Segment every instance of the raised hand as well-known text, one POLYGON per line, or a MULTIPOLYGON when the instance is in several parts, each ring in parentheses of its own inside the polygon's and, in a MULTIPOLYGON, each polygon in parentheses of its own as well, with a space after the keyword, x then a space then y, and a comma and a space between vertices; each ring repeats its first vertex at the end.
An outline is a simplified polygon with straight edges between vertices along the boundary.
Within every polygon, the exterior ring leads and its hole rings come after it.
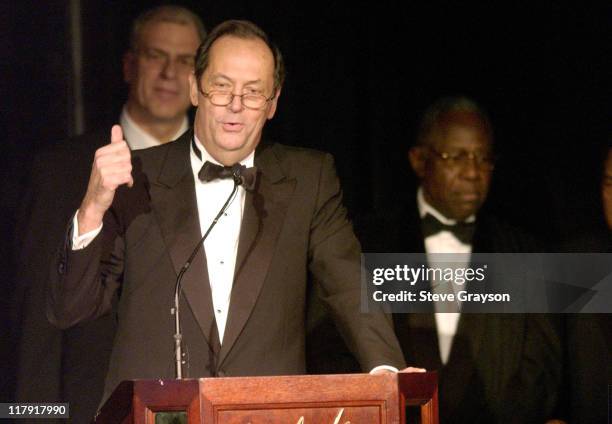
POLYGON ((79 229, 79 235, 86 233, 100 227, 105 213, 110 207, 113 201, 116 189, 123 184, 127 184, 130 188, 133 184, 131 158, 130 150, 127 143, 124 139, 122 130, 119 125, 114 125, 111 130, 111 142, 96 151, 86 194, 82 202, 77 216, 79 229))

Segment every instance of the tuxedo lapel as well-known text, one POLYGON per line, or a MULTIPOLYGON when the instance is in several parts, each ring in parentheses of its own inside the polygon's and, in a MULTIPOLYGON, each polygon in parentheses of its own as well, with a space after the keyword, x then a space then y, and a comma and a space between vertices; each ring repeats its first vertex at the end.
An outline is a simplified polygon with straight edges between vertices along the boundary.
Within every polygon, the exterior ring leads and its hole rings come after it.
MULTIPOLYGON (((191 130, 179 139, 168 146, 168 151, 160 170, 159 178, 151 183, 150 191, 152 207, 160 226, 163 239, 170 256, 177 276, 201 238, 201 232, 194 183, 189 159, 191 130)), ((200 248, 189 269, 183 276, 182 285, 182 292, 206 339, 210 343, 210 339, 214 322, 211 293, 204 249, 200 248)))
POLYGON ((454 410, 465 396, 465 391, 470 389, 469 382, 472 375, 475 371, 476 362, 478 359, 483 340, 486 322, 486 317, 478 314, 461 314, 456 333, 453 340, 448 362, 443 368, 441 377, 444 381, 444 394, 448 402, 449 411, 454 410))
POLYGON ((442 368, 441 358, 438 341, 436 325, 434 315, 430 313, 404 313, 402 314, 394 314, 393 317, 396 333, 408 364, 415 364, 423 367, 429 370, 436 370, 442 368))
MULTIPOLYGON (((470 305, 462 304, 462 310, 452 342, 448 360, 442 370, 442 375, 444 380, 443 391, 444 395, 447 400, 448 410, 452 411, 459 407, 458 403, 467 395, 465 390, 472 390, 468 383, 476 369, 476 364, 483 341, 486 323, 486 317, 479 314, 465 313, 470 311, 470 305)), ((487 251, 487 244, 480 235, 480 222, 477 221, 475 233, 472 245, 472 252, 487 251)), ((470 291, 469 283, 465 288, 470 291)))
POLYGON ((227 322, 219 359, 220 366, 227 356, 245 325, 253 309, 266 277, 275 250, 275 246, 282 226, 291 195, 295 187, 295 180, 286 179, 271 145, 266 147, 256 153, 255 164, 258 169, 257 184, 253 192, 247 192, 242 222, 237 255, 235 276, 233 285, 227 322))
MULTIPOLYGON (((437 333, 437 329, 434 314, 434 307, 432 303, 425 303, 416 306, 418 312, 395 314, 393 316, 396 334, 406 357, 407 363, 422 366, 428 369, 441 369, 442 365, 437 333)), ((397 214, 392 230, 385 233, 385 237, 391 237, 391 251, 402 252, 413 254, 422 254, 421 263, 427 264, 427 260, 421 228, 421 220, 414 202, 404 206, 397 214)), ((420 289, 426 289, 423 285, 420 289)), ((429 288, 429 281, 426 286, 429 288)))

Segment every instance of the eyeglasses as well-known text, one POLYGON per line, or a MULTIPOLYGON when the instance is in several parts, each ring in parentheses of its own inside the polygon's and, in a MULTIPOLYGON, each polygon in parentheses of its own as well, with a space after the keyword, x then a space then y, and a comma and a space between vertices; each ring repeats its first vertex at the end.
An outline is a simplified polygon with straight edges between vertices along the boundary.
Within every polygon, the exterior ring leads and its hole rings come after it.
POLYGON ((468 165, 469 161, 473 161, 477 168, 488 171, 493 169, 495 165, 496 159, 492 154, 488 153, 472 152, 463 150, 457 153, 441 152, 431 147, 427 148, 440 159, 447 168, 462 168, 468 165))
POLYGON ((259 94, 246 93, 242 94, 236 94, 229 92, 217 91, 205 92, 199 89, 203 96, 208 98, 211 103, 216 106, 226 106, 233 102, 234 97, 239 97, 243 106, 249 109, 257 110, 262 108, 270 101, 276 96, 274 94, 269 98, 259 94))

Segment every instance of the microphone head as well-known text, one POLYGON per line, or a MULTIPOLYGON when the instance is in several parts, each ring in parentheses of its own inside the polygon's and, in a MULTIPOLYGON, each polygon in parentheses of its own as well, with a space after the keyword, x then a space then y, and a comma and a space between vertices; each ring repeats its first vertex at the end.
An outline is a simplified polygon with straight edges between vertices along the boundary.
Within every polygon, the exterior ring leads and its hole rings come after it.
POLYGON ((236 163, 231 167, 232 177, 236 185, 240 185, 244 182, 243 180, 242 171, 244 167, 245 166, 238 163, 236 163))
POLYGON ((233 179, 236 185, 241 185, 248 191, 254 190, 256 180, 257 176, 257 167, 252 167, 248 168, 244 165, 237 163, 231 166, 231 170, 233 179))

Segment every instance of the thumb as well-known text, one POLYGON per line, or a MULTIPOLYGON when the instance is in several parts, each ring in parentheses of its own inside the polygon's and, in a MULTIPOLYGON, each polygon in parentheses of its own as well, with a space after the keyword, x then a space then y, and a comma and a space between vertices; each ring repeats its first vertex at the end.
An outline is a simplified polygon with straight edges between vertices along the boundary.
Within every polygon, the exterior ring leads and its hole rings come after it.
POLYGON ((122 129, 120 125, 114 125, 111 130, 111 143, 121 142, 124 139, 122 129))

